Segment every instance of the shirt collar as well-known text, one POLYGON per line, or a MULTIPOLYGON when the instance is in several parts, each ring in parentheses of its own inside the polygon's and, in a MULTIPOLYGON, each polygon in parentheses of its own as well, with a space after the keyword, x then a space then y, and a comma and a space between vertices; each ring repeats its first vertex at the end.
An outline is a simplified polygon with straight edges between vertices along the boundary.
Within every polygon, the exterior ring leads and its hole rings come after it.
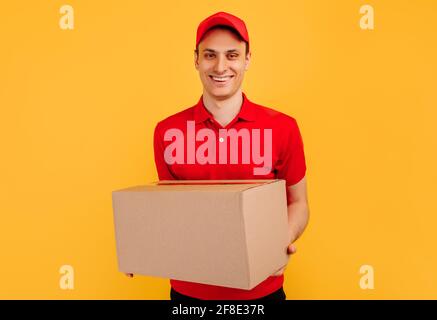
MULTIPOLYGON (((240 110, 237 116, 241 119, 248 121, 255 121, 256 117, 255 116, 255 112, 254 107, 243 92, 243 102, 240 110)), ((196 123, 204 122, 204 121, 213 117, 213 115, 208 111, 204 105, 203 100, 203 94, 199 100, 194 109, 194 119, 196 123)))

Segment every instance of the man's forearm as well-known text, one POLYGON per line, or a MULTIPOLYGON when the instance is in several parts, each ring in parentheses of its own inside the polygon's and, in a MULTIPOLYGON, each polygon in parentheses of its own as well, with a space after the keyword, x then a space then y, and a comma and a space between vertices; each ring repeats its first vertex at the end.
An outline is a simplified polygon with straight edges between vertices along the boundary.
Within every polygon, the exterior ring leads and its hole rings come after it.
POLYGON ((309 210, 308 205, 306 201, 298 201, 296 202, 292 202, 288 207, 288 221, 289 229, 290 243, 296 241, 301 235, 305 229, 309 219, 309 210))

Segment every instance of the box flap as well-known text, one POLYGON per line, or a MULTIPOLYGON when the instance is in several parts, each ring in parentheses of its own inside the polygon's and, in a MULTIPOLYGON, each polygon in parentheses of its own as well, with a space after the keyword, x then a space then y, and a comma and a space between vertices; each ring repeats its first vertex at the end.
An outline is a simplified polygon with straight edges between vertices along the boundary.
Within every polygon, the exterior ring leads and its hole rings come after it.
POLYGON ((279 181, 276 179, 267 179, 263 180, 260 179, 256 180, 163 180, 145 185, 141 185, 115 191, 113 192, 136 191, 141 192, 148 191, 146 192, 161 191, 181 191, 185 192, 188 191, 213 192, 217 191, 230 192, 238 192, 250 189, 251 188, 279 181))
POLYGON ((230 184, 251 184, 253 183, 258 184, 262 184, 269 183, 279 180, 277 179, 242 179, 238 180, 235 179, 231 180, 162 180, 155 182, 155 184, 164 185, 170 184, 174 185, 195 184, 205 184, 209 185, 211 184, 215 185, 230 184))

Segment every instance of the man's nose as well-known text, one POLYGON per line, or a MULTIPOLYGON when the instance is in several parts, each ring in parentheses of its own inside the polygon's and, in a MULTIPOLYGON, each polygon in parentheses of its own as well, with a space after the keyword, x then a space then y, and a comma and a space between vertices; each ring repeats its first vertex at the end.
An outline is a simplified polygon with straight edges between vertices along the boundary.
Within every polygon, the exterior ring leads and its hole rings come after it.
POLYGON ((218 55, 214 69, 215 72, 219 74, 226 72, 227 66, 226 57, 222 55, 218 55))

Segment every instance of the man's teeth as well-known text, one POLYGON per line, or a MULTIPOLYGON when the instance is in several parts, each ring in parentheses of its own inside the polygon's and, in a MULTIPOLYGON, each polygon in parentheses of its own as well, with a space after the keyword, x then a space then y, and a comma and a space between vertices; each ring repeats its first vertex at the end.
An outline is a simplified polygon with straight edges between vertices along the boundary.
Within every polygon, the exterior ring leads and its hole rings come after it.
POLYGON ((227 80, 231 78, 231 76, 218 77, 212 76, 212 79, 216 81, 222 81, 222 82, 227 80))

